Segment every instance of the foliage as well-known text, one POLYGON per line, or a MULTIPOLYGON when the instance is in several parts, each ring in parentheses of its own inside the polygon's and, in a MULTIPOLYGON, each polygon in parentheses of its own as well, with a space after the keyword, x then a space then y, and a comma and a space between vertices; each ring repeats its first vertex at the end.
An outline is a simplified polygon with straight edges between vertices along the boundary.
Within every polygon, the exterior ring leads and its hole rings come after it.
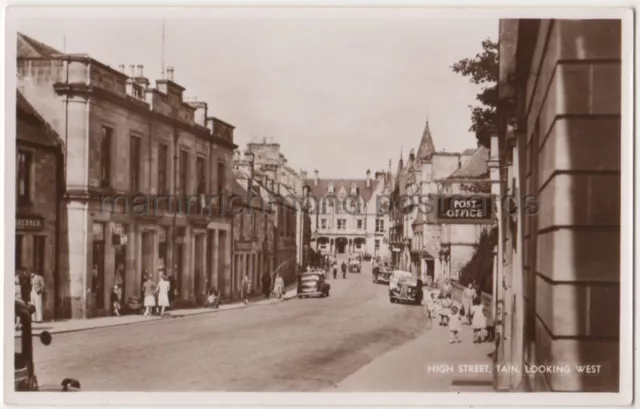
POLYGON ((484 231, 482 232, 476 249, 471 259, 462 269, 460 275, 460 284, 466 286, 474 281, 480 285, 482 291, 488 294, 492 294, 493 288, 493 265, 494 259, 493 252, 494 248, 497 244, 498 236, 498 231, 497 227, 493 227, 490 231, 484 231))
MULTIPOLYGON (((491 194, 491 182, 486 182, 474 183, 462 183, 459 188, 462 193, 466 193, 471 194, 476 193, 491 194)), ((489 175, 487 171, 487 173, 479 177, 479 179, 488 179, 489 175)))
POLYGON ((497 82, 499 73, 498 43, 487 39, 482 42, 482 53, 477 53, 474 58, 465 58, 453 64, 451 68, 454 72, 469 78, 470 82, 483 86, 476 98, 481 105, 479 106, 468 106, 471 110, 471 124, 470 131, 475 132, 479 143, 489 148, 490 138, 489 128, 496 125, 497 119, 497 114, 496 110, 498 102, 497 82))

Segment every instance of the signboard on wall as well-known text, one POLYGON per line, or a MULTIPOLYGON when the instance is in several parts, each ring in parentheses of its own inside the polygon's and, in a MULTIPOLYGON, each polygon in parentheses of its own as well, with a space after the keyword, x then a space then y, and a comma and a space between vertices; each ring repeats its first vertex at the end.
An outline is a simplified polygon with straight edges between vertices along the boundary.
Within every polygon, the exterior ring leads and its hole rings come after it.
POLYGON ((44 218, 37 216, 25 217, 21 217, 19 215, 16 219, 16 230, 44 230, 44 218))
POLYGON ((494 198, 490 195, 474 194, 472 195, 442 195, 438 197, 436 204, 437 218, 437 222, 443 224, 490 224, 494 222, 494 198))

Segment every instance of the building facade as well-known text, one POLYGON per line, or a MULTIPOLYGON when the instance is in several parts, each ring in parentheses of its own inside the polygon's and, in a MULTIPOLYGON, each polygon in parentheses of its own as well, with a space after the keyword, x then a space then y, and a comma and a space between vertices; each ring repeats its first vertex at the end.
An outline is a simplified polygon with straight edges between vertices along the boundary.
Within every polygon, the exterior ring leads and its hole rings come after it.
POLYGON ((498 361, 524 365, 601 365, 604 372, 597 376, 573 371, 568 374, 513 374, 497 377, 498 388, 514 388, 522 385, 530 391, 598 391, 615 392, 619 390, 620 279, 621 133, 621 20, 502 20, 500 24, 500 65, 499 126, 491 144, 501 154, 495 158, 500 170, 502 196, 512 195, 520 200, 515 213, 501 215, 498 275, 501 284, 497 302, 504 305, 496 321, 504 319, 504 342, 498 347, 498 361), (530 197, 538 199, 532 203, 525 200, 530 197))
POLYGON ((113 69, 85 55, 66 55, 19 33, 18 40, 18 89, 33 102, 36 108, 64 140, 65 170, 65 189, 60 221, 66 240, 60 244, 59 279, 67 292, 60 297, 60 317, 84 318, 104 315, 110 312, 109 295, 117 277, 122 277, 125 303, 139 298, 143 276, 148 273, 156 280, 161 273, 172 275, 177 303, 194 303, 204 291, 205 282, 216 282, 224 297, 231 293, 231 215, 224 211, 224 203, 215 199, 217 211, 207 214, 211 197, 231 192, 232 173, 233 127, 208 115, 206 103, 188 102, 183 97, 184 88, 173 81, 173 68, 167 68, 167 78, 157 80, 154 88, 144 75, 142 66, 113 69))
POLYGON ((61 201, 63 160, 60 140, 57 134, 37 112, 22 94, 18 92, 16 107, 16 223, 15 244, 15 264, 16 270, 20 269, 41 274, 44 278, 45 288, 43 299, 43 316, 45 320, 54 318, 65 290, 64 283, 59 282, 57 255, 60 241, 58 234, 58 216, 61 201))
POLYGON ((388 258, 388 237, 390 194, 390 174, 384 171, 376 172, 375 177, 367 170, 365 179, 321 179, 317 170, 314 179, 306 179, 306 184, 309 188, 309 214, 311 218, 311 246, 318 252, 331 255, 359 253, 388 258))

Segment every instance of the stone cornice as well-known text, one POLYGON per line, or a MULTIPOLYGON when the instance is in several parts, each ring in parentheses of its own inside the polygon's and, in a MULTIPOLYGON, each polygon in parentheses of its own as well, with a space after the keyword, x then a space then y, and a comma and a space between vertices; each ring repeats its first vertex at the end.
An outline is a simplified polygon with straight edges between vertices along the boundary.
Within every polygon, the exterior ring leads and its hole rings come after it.
POLYGON ((53 86, 56 93, 60 95, 73 94, 88 97, 94 96, 108 100, 132 110, 142 115, 152 116, 156 120, 161 121, 169 125, 186 131, 204 140, 228 148, 231 152, 238 147, 235 144, 212 135, 207 128, 195 124, 191 125, 151 110, 146 102, 137 100, 126 96, 124 97, 114 92, 96 86, 79 83, 55 83, 53 86))

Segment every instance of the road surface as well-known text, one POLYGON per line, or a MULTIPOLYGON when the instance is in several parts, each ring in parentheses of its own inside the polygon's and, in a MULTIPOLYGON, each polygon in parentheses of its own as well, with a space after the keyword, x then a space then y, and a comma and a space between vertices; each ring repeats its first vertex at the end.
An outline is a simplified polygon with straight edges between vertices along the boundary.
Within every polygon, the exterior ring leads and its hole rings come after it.
POLYGON ((379 356, 416 338, 424 331, 424 316, 421 308, 389 303, 387 286, 372 284, 370 263, 363 263, 363 273, 350 273, 347 279, 330 280, 332 288, 330 298, 296 299, 275 304, 174 319, 169 318, 152 322, 55 335, 51 345, 45 346, 34 342, 36 370, 41 385, 58 385, 63 377, 73 377, 80 380, 83 390, 96 391, 318 391, 332 387, 379 356))

